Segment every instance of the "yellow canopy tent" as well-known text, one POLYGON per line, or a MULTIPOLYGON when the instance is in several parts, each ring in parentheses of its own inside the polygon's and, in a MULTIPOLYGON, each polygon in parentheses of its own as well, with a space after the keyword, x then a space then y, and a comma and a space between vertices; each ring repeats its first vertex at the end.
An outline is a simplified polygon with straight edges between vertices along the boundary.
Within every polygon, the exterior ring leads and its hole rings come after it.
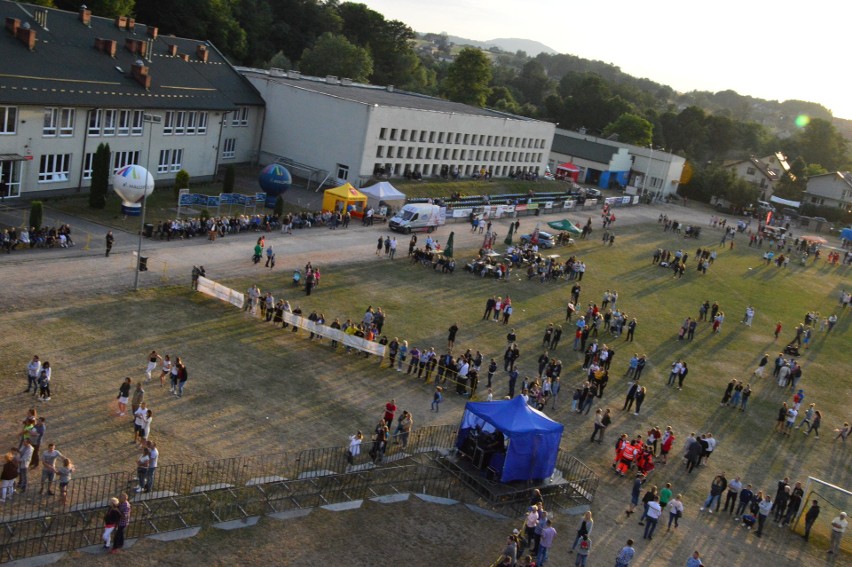
POLYGON ((328 211, 348 211, 354 216, 358 217, 362 216, 365 207, 367 203, 368 197, 353 187, 349 182, 341 186, 326 190, 324 193, 322 209, 328 211))

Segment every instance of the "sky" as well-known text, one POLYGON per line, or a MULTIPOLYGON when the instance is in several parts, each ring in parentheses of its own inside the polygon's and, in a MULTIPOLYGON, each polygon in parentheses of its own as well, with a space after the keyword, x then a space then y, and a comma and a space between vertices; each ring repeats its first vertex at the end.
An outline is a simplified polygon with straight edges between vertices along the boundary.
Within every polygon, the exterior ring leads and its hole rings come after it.
POLYGON ((822 0, 800 1, 720 0, 709 4, 669 0, 586 2, 578 3, 559 0, 355 0, 364 3, 390 20, 401 20, 417 32, 445 33, 479 41, 510 37, 536 40, 559 52, 612 64, 631 75, 668 85, 680 92, 733 90, 741 94, 769 100, 803 100, 822 104, 837 117, 852 119, 852 79, 848 71, 849 43, 844 29, 852 16, 851 3, 822 0))

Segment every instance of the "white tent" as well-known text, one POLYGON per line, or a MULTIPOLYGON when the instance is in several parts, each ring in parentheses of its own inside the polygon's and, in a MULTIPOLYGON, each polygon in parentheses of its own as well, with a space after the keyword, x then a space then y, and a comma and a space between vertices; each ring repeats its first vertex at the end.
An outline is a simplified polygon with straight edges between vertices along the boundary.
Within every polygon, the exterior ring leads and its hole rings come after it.
POLYGON ((359 190, 368 197, 369 203, 377 206, 379 201, 384 201, 389 203, 393 201, 405 201, 406 195, 397 190, 390 182, 383 181, 371 186, 359 190))

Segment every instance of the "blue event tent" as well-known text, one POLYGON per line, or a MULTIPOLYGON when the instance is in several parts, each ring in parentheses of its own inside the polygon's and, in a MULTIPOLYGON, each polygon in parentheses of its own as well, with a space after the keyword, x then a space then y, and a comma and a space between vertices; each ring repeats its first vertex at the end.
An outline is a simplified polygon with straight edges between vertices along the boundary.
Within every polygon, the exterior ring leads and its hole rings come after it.
POLYGON ((841 232, 841 238, 842 238, 847 241, 852 241, 852 228, 843 228, 841 232))
POLYGON ((506 454, 500 478, 500 482, 539 480, 550 477, 554 471, 559 447, 564 426, 525 403, 522 397, 518 396, 513 399, 488 402, 468 402, 460 424, 456 447, 461 448, 470 431, 477 427, 488 433, 495 431, 503 432, 506 442, 506 454))

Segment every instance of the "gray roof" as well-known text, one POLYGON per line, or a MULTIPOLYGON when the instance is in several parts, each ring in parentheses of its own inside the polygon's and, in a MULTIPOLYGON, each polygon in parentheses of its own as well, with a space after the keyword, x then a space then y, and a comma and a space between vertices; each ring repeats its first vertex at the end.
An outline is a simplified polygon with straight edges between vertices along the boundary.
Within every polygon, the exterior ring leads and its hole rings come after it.
POLYGON ((0 35, 0 102, 8 104, 63 105, 73 106, 215 110, 230 110, 239 105, 264 105, 263 101, 256 89, 209 43, 162 35, 153 41, 152 55, 143 63, 149 67, 152 87, 148 91, 130 76, 131 65, 141 57, 125 49, 125 39, 131 38, 143 41, 149 39, 147 26, 137 23, 133 31, 120 30, 113 20, 92 15, 90 26, 83 25, 77 12, 46 9, 47 16, 46 27, 39 25, 33 17, 41 7, 0 0, 0 21, 9 17, 18 18, 36 31, 36 47, 31 52, 5 29, 0 35), (110 39, 118 42, 115 59, 93 47, 97 38, 110 39), (178 53, 189 54, 189 62, 168 55, 169 44, 178 45, 178 53), (196 56, 197 45, 207 45, 209 55, 206 64, 196 56))
POLYGON ((555 134, 551 149, 552 152, 568 156, 576 157, 603 164, 609 164, 614 154, 618 153, 618 148, 613 146, 587 140, 575 138, 563 135, 555 134))
POLYGON ((383 107, 393 107, 447 113, 453 113, 525 121, 536 121, 529 118, 464 104, 426 95, 379 86, 358 83, 344 84, 329 83, 322 78, 303 76, 298 79, 285 76, 273 75, 265 71, 256 69, 239 68, 246 76, 267 77, 271 80, 288 86, 368 105, 377 105, 383 107))

